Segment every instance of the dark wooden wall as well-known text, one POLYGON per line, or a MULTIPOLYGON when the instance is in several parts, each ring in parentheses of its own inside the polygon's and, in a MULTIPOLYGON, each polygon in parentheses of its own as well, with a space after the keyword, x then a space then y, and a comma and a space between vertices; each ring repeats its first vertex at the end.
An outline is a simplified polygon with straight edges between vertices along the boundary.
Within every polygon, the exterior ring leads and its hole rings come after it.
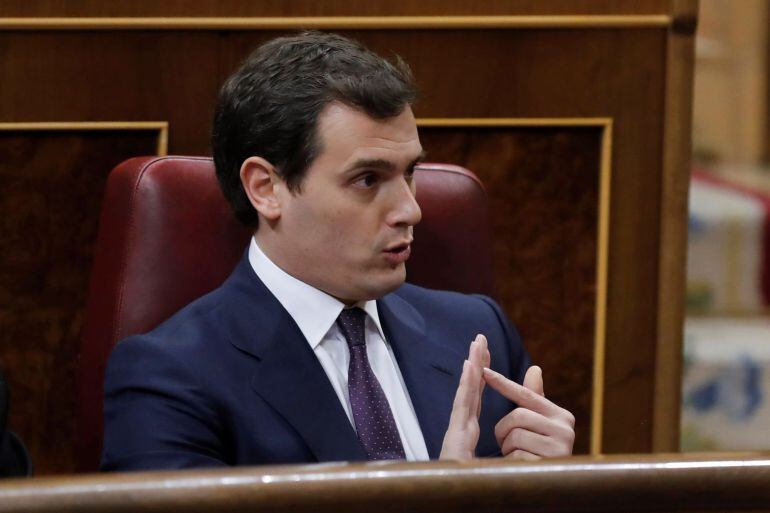
POLYGON ((76 385, 75 375, 77 347, 97 226, 97 218, 107 170, 131 155, 156 153, 158 134, 151 131, 91 130, 68 130, 26 130, 0 131, 0 212, 2 219, 0 262, 0 366, 9 383, 12 405, 10 427, 22 436, 34 457, 33 461, 41 472, 69 470, 72 464, 73 417, 76 385))
MULTIPOLYGON (((384 55, 398 53, 412 66, 423 93, 415 112, 424 122, 420 133, 431 160, 463 164, 478 173, 489 187, 495 234, 495 267, 500 280, 501 302, 522 333, 535 360, 544 367, 546 394, 577 413, 577 452, 643 452, 676 449, 686 187, 692 42, 695 6, 689 1, 577 1, 273 2, 219 1, 60 2, 9 0, 0 5, 0 122, 168 121, 168 153, 207 155, 213 99, 221 82, 259 42, 302 27, 328 28, 355 38, 384 55), (374 18, 407 15, 425 18, 374 18), (287 16, 315 16, 298 21, 287 16)), ((3 219, 0 243, 0 363, 13 392, 11 426, 29 443, 40 474, 68 472, 74 468, 73 371, 102 186, 108 169, 127 156, 156 153, 158 134, 151 131, 23 130, 8 124, 0 134, 0 215, 3 219)))

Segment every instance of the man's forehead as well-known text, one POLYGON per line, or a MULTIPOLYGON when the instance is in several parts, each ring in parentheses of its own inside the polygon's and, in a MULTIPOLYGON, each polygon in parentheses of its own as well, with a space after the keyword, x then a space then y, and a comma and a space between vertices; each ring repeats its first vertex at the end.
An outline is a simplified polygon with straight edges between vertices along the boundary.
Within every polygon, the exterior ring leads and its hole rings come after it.
POLYGON ((348 159, 371 159, 392 157, 391 153, 396 152, 399 157, 410 161, 420 156, 423 151, 420 144, 415 120, 410 107, 406 106, 400 114, 391 118, 378 119, 371 117, 361 110, 333 101, 322 112, 319 118, 317 127, 322 148, 322 153, 327 151, 334 152, 337 157, 344 157, 348 159))

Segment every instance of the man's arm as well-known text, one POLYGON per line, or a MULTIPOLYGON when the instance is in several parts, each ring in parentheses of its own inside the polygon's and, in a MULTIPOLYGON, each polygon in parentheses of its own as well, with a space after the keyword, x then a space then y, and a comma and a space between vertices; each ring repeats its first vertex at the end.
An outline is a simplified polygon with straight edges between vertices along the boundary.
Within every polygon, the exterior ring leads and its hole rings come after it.
POLYGON ((171 469, 224 466, 224 451, 216 409, 205 396, 199 382, 199 377, 173 354, 166 346, 145 336, 139 336, 119 343, 110 358, 105 379, 105 425, 102 470, 126 470, 171 469))

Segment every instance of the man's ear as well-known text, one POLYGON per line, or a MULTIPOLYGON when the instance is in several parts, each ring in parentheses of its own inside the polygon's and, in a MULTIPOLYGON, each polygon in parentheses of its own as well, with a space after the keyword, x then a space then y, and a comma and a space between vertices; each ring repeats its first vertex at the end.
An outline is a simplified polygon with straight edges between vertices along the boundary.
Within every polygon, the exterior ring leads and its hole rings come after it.
POLYGON ((240 170, 240 178, 245 192, 251 203, 261 216, 270 221, 274 221, 281 217, 281 205, 277 194, 276 187, 281 181, 273 165, 262 157, 252 156, 244 161, 240 170))

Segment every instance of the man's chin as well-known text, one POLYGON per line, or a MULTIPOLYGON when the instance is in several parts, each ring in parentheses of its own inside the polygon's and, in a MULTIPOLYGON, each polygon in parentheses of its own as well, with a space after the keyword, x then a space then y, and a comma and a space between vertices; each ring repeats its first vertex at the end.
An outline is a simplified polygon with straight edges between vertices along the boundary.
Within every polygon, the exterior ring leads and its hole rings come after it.
POLYGON ((403 264, 402 264, 399 269, 394 270, 394 275, 390 276, 388 280, 383 280, 383 283, 379 284, 377 290, 373 299, 377 299, 396 290, 404 284, 406 276, 405 268, 403 264))
POLYGON ((403 264, 400 270, 393 270, 380 280, 373 281, 366 284, 357 294, 359 297, 358 301, 376 300, 396 290, 404 284, 406 275, 403 264))

